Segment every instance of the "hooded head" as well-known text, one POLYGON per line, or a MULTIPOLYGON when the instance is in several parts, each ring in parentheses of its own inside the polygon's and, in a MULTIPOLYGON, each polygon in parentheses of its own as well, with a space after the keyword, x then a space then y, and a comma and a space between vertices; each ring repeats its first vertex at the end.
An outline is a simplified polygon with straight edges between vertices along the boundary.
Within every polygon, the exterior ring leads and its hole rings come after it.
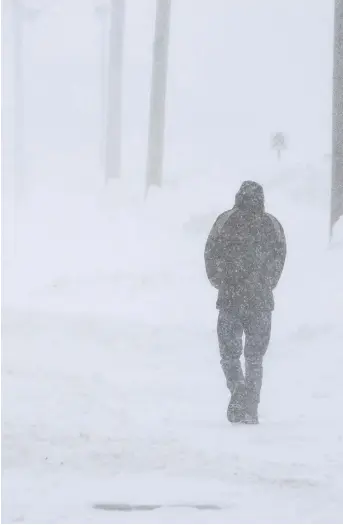
POLYGON ((264 194, 263 189, 261 185, 253 181, 244 181, 236 195, 235 202, 235 206, 242 211, 256 213, 264 213, 264 194))

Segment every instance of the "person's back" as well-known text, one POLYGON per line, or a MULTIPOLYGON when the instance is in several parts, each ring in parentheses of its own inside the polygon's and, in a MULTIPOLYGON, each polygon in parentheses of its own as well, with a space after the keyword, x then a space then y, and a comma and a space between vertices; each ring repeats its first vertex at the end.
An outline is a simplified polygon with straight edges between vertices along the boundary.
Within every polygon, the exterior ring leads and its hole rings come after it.
POLYGON ((231 395, 231 399, 228 411, 228 417, 230 421, 258 422, 257 410, 262 380, 262 360, 269 344, 272 312, 274 308, 273 291, 277 284, 282 272, 286 255, 286 243, 283 230, 276 218, 265 212, 263 188, 255 182, 245 181, 236 196, 234 208, 220 215, 216 221, 209 235, 205 249, 205 263, 208 279, 218 291, 217 307, 219 311, 218 326, 218 334, 222 365, 231 395), (243 331, 245 335, 246 378, 243 376, 240 361, 243 331))

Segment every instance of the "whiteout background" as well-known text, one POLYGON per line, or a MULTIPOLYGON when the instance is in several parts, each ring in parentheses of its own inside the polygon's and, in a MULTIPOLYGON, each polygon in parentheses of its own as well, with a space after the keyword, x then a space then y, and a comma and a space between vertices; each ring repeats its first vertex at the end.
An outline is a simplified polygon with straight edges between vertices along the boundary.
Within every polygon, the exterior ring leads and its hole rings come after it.
POLYGON ((3 294, 2 428, 3 520, 9 522, 341 522, 343 481, 342 366, 342 223, 337 225, 333 244, 328 248, 330 173, 333 5, 328 0, 274 1, 173 0, 164 189, 152 191, 143 201, 154 12, 154 1, 128 0, 125 48, 123 178, 105 189, 100 164, 101 119, 99 26, 90 0, 56 0, 40 17, 26 24, 25 35, 25 175, 16 188, 13 182, 13 99, 10 21, 4 24, 5 51, 4 55, 3 294), (215 293, 206 281, 203 264, 205 238, 217 214, 231 206, 240 182, 248 177, 264 184, 268 209, 283 222, 288 240, 288 257, 284 274, 277 291, 272 341, 266 358, 260 427, 231 427, 225 417, 228 398, 217 351, 215 293), (148 513, 102 513, 91 508, 98 501, 140 504, 217 504, 222 511, 165 508, 148 513), (286 131, 290 148, 279 165, 268 147, 272 131, 286 131))

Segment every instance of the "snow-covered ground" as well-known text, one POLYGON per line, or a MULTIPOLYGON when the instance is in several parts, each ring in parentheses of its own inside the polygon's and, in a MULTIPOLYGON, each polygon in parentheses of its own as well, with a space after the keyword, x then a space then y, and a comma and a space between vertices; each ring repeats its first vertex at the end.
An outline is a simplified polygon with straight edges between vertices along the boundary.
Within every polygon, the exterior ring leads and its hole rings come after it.
POLYGON ((307 0, 249 2, 207 1, 173 1, 169 65, 164 188, 142 199, 147 145, 148 113, 155 0, 127 0, 123 90, 123 182, 105 189, 99 167, 102 133, 102 42, 93 0, 60 0, 56 2, 24 2, 43 9, 36 17, 28 13, 24 23, 25 169, 18 183, 13 168, 14 83, 11 2, 4 9, 2 121, 3 125, 2 386, 2 518, 4 522, 309 522, 343 522, 342 324, 343 300, 343 221, 337 226, 333 243, 328 247, 330 165, 319 160, 331 150, 332 2, 307 0), (204 241, 217 214, 230 207, 241 180, 252 178, 264 183, 268 209, 283 222, 288 239, 288 256, 284 274, 277 290, 272 339, 266 358, 259 428, 232 426, 226 420, 228 396, 219 361, 216 334, 215 292, 206 280, 203 262, 204 241), (288 148, 278 166, 269 149, 271 133, 276 131, 286 132, 288 148), (107 512, 92 508, 98 503, 162 506, 153 511, 107 512), (198 510, 200 504, 219 508, 198 510))
POLYGON ((58 193, 58 189, 32 194, 13 215, 10 203, 5 206, 2 389, 2 518, 4 522, 183 523, 264 522, 341 523, 343 518, 343 431, 342 412, 343 328, 341 323, 343 307, 342 246, 339 242, 339 224, 334 244, 328 248, 328 200, 329 166, 292 165, 281 168, 264 166, 223 177, 169 182, 163 190, 151 193, 146 203, 119 184, 105 194, 101 191, 58 193), (230 426, 225 418, 228 399, 217 351, 215 294, 206 280, 203 265, 204 240, 217 214, 230 206, 235 192, 243 178, 254 178, 264 183, 268 208, 283 222, 288 240, 288 257, 284 275, 277 291, 272 341, 266 357, 260 427, 230 426), (162 505, 153 511, 109 512, 93 509, 93 504, 102 503, 162 505), (196 510, 193 505, 215 505, 218 509, 196 510))

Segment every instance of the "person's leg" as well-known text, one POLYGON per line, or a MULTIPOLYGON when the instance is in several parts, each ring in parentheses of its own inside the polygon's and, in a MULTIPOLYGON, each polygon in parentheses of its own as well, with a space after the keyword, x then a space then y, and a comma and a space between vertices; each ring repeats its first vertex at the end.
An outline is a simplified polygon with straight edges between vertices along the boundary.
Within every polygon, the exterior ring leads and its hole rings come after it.
POLYGON ((262 385, 263 373, 263 358, 267 350, 270 339, 271 327, 271 320, 272 312, 268 311, 250 312, 246 317, 244 322, 245 342, 244 352, 245 360, 245 374, 246 396, 246 406, 247 422, 258 423, 258 405, 260 401, 260 394, 262 385))
POLYGON ((217 330, 221 360, 220 362, 225 376, 228 388, 232 394, 237 383, 244 383, 244 379, 240 359, 242 352, 243 344, 242 346, 243 326, 236 312, 220 310, 218 318, 217 330))
POLYGON ((240 359, 242 351, 242 345, 243 327, 239 318, 235 312, 225 311, 220 311, 218 321, 218 335, 221 359, 221 365, 225 375, 228 388, 231 394, 230 402, 227 411, 227 418, 231 423, 243 422, 245 418, 245 384, 240 359))

